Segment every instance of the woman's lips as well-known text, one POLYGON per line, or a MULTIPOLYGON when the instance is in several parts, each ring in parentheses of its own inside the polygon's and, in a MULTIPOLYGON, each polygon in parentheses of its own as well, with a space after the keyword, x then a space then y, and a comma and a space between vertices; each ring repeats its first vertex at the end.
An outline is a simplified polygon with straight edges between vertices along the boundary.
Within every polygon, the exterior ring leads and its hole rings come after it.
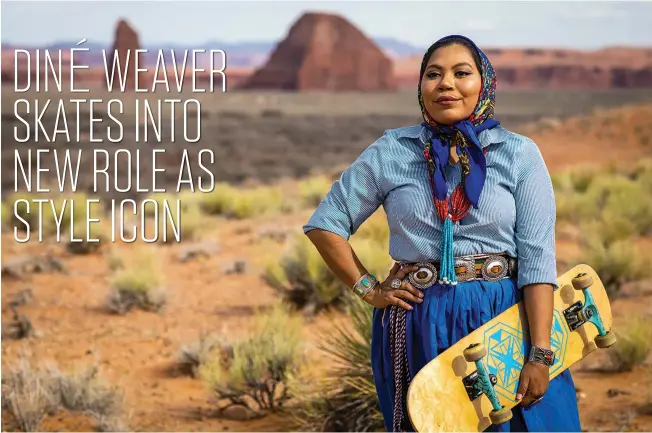
POLYGON ((460 101, 460 99, 449 96, 443 96, 438 98, 435 102, 442 105, 451 105, 455 103, 460 101))

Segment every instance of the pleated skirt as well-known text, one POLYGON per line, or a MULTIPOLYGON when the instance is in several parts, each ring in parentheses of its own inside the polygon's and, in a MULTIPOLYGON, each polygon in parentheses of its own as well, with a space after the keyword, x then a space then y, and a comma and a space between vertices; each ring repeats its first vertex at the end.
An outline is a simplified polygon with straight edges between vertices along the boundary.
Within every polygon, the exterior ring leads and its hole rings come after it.
MULTIPOLYGON (((516 286, 515 279, 505 279, 495 282, 477 281, 461 282, 454 286, 444 286, 436 284, 424 290, 424 301, 420 304, 413 304, 414 310, 406 312, 406 340, 409 374, 411 378, 431 360, 462 338, 516 303, 521 299, 521 293, 516 286)), ((501 425, 492 425, 487 431, 552 431, 581 432, 574 382, 568 369, 550 382, 547 392, 539 403, 529 408, 514 407, 512 421, 501 425)), ((373 317, 371 360, 374 380, 380 408, 383 415, 386 431, 392 431, 393 421, 394 388, 392 362, 390 354, 390 313, 384 314, 385 309, 375 309, 373 317)))

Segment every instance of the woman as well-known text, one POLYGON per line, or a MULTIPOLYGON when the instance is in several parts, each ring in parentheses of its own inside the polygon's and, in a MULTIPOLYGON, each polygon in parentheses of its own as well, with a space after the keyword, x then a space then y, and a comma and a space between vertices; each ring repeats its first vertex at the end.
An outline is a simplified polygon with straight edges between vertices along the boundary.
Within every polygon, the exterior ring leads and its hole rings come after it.
POLYGON ((494 71, 486 55, 470 40, 461 36, 449 36, 433 44, 423 56, 417 95, 424 120, 423 125, 388 130, 354 161, 332 188, 303 229, 332 271, 363 300, 374 306, 371 363, 380 406, 388 431, 413 430, 406 413, 405 394, 410 379, 428 362, 469 333, 522 299, 530 328, 531 349, 518 381, 514 381, 515 398, 520 401, 510 422, 490 426, 493 431, 581 431, 573 381, 568 371, 549 381, 553 296, 556 284, 555 233, 555 200, 550 177, 538 147, 529 139, 506 130, 493 118, 496 83, 494 71), (385 281, 379 282, 365 269, 348 242, 350 235, 383 204, 390 229, 390 254, 396 262, 385 281))

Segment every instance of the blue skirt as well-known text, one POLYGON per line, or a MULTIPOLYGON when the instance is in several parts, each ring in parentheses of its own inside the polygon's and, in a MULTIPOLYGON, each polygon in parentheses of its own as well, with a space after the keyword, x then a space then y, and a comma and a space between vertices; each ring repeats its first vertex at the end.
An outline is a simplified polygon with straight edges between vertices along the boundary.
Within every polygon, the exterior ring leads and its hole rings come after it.
MULTIPOLYGON (((462 338, 519 301, 521 295, 513 279, 504 279, 497 282, 475 281, 459 283, 455 286, 443 286, 436 284, 424 290, 424 301, 420 304, 413 304, 414 309, 406 314, 406 338, 409 372, 411 378, 431 360, 462 338)), ((566 370, 550 382, 547 392, 539 403, 529 408, 514 407, 512 421, 501 425, 493 425, 486 431, 554 431, 581 432, 575 389, 570 371, 566 370)), ((373 317, 371 360, 375 386, 387 431, 392 431, 393 416, 394 387, 389 332, 389 308, 386 315, 383 309, 375 309, 373 317)))

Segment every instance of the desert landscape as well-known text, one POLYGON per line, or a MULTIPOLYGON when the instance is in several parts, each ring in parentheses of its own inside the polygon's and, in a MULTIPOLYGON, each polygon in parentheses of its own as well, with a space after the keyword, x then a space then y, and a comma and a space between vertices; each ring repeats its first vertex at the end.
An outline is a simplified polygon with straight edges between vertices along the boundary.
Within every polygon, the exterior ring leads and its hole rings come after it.
MULTIPOLYGON (((91 143, 87 134, 78 142, 20 143, 14 139, 14 128, 23 128, 13 113, 15 100, 71 99, 64 93, 12 93, 13 76, 2 92, 2 431, 382 431, 368 364, 370 310, 346 293, 302 234, 301 227, 345 167, 386 129, 420 123, 411 58, 393 59, 394 70, 407 72, 393 76, 392 89, 349 89, 347 83, 332 91, 273 89, 245 85, 254 68, 246 69, 241 84, 223 93, 175 96, 198 99, 201 104, 201 141, 193 143, 174 142, 167 132, 159 143, 136 143, 132 131, 119 144, 91 143), (89 217, 81 207, 61 215, 64 230, 58 243, 52 211, 46 206, 40 214, 13 207, 16 198, 84 201, 88 198, 151 200, 152 205, 180 201, 182 242, 109 242, 111 226, 107 208, 97 208, 102 221, 91 234, 101 242, 70 242, 71 236, 84 237, 85 224, 69 224, 89 217), (84 150, 77 192, 58 194, 14 192, 16 150, 24 161, 35 148, 84 150), (167 193, 93 191, 91 149, 103 149, 112 157, 117 149, 142 150, 141 166, 119 165, 115 178, 141 173, 144 189, 152 186, 152 148, 166 150, 158 165, 169 170, 163 178, 167 193), (203 149, 211 149, 216 157, 211 169, 217 183, 211 192, 174 192, 182 150, 195 157, 203 149), (16 213, 30 222, 43 217, 44 241, 15 242, 16 213)), ((594 353, 572 368, 584 431, 649 431, 652 427, 652 303, 649 250, 652 245, 652 84, 643 80, 651 62, 615 49, 613 58, 637 58, 627 64, 639 72, 613 72, 629 78, 617 82, 601 78, 571 86, 555 72, 543 87, 541 81, 498 88, 497 117, 506 128, 533 138, 541 150, 554 181, 558 212, 557 235, 558 274, 581 262, 594 266, 609 290, 619 342, 611 349, 594 353)), ((385 216, 381 207, 351 239, 356 252, 371 270, 384 277, 391 265, 385 216)), ((526 68, 514 77, 532 77, 527 68, 542 66, 544 59, 577 58, 538 51, 528 54, 539 60, 514 62, 526 68)), ((46 131, 55 129, 56 109, 49 109, 41 118, 46 131)), ((331 21, 312 18, 312 25, 299 28, 304 36, 331 21)), ((132 111, 126 110, 121 119, 129 132, 137 128, 132 111)), ((93 85, 88 98, 112 98, 101 85, 93 85)), ((144 222, 148 231, 167 226, 148 213, 144 222)), ((513 59, 528 53, 507 51, 489 54, 513 59)), ((128 108, 139 95, 128 93, 118 96, 128 108)), ((56 170, 54 160, 43 157, 43 169, 56 170)), ((81 112, 82 130, 88 129, 89 112, 81 112)), ((569 69, 576 75, 583 66, 576 64, 569 69)), ((147 94, 153 100, 166 96, 147 94)), ((608 66, 619 69, 616 59, 608 66)))

